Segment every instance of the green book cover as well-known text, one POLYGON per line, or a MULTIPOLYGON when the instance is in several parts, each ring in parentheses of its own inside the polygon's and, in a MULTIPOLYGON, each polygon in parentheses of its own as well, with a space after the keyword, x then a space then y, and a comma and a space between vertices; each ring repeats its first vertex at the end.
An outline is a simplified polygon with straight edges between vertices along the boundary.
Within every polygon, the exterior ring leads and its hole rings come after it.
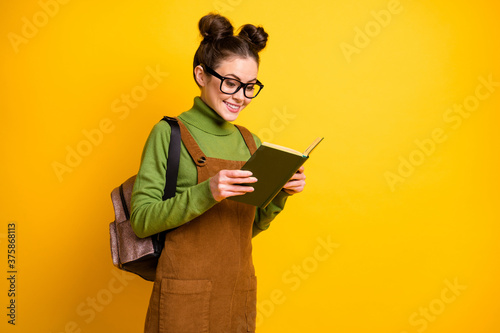
POLYGON ((317 138, 303 153, 284 147, 264 142, 243 166, 241 169, 251 171, 258 181, 248 186, 253 186, 255 191, 239 196, 234 196, 227 199, 235 201, 249 204, 264 208, 269 204, 293 175, 308 158, 311 151, 321 142, 323 138, 317 138))

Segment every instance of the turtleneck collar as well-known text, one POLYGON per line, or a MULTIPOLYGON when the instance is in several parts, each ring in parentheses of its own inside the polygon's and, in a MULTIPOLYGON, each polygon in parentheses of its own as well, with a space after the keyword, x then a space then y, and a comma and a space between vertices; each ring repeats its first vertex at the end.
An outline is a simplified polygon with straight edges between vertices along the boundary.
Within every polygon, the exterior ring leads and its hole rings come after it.
POLYGON ((206 104, 202 100, 200 97, 195 97, 193 107, 189 110, 182 113, 179 117, 182 121, 207 133, 220 136, 228 135, 234 132, 236 128, 233 124, 225 120, 206 104))

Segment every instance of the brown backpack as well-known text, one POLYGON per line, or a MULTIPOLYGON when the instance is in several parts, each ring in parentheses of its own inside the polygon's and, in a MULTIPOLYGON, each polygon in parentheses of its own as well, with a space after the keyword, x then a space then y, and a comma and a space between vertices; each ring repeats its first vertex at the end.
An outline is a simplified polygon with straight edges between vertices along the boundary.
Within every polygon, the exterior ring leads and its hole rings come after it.
MULTIPOLYGON (((131 197, 136 175, 134 175, 112 191, 111 196, 115 214, 115 221, 110 223, 109 227, 112 259, 114 265, 120 269, 134 273, 149 281, 154 281, 158 260, 164 245, 165 235, 166 231, 144 238, 139 238, 133 230, 130 221, 131 197)), ((168 154, 165 187, 163 197, 163 201, 175 195, 179 164, 181 140, 180 130, 177 118, 165 117, 161 120, 167 121, 171 127, 171 133, 168 154)))

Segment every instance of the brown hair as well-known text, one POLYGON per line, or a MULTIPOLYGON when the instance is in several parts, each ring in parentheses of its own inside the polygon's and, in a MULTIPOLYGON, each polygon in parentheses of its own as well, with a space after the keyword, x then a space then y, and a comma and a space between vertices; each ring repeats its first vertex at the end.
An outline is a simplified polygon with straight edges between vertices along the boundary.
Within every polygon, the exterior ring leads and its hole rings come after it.
POLYGON ((199 65, 203 64, 214 69, 224 60, 232 56, 251 57, 259 64, 260 60, 259 53, 266 45, 268 39, 268 35, 261 26, 258 27, 251 24, 243 25, 239 30, 238 34, 234 36, 233 27, 227 18, 218 14, 208 14, 200 19, 198 26, 203 39, 200 44, 195 54, 193 64, 193 76, 194 74, 194 68, 199 65))

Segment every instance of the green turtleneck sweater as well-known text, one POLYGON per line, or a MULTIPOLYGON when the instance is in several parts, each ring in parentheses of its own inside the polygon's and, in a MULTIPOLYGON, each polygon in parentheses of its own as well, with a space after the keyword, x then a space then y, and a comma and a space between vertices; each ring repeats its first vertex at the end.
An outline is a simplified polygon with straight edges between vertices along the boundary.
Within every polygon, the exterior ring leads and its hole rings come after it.
MULTIPOLYGON (((134 185, 131 202, 131 224, 136 234, 140 237, 146 237, 173 228, 180 226, 202 214, 218 203, 213 197, 209 184, 209 180, 197 184, 197 169, 184 145, 181 145, 180 164, 175 196, 164 201, 162 199, 165 182, 165 174, 171 128, 166 121, 160 121, 153 128, 146 142, 142 155, 140 168, 134 185)), ((226 121, 208 106, 197 96, 192 108, 178 117, 189 130, 205 155, 216 158, 232 160, 245 161, 250 157, 250 153, 238 129, 231 123, 226 121)), ((256 208, 256 213, 253 228, 253 236, 268 228, 272 220, 284 207, 288 194, 282 190, 265 209, 256 208)), ((258 148, 262 142, 253 135, 258 148)))

